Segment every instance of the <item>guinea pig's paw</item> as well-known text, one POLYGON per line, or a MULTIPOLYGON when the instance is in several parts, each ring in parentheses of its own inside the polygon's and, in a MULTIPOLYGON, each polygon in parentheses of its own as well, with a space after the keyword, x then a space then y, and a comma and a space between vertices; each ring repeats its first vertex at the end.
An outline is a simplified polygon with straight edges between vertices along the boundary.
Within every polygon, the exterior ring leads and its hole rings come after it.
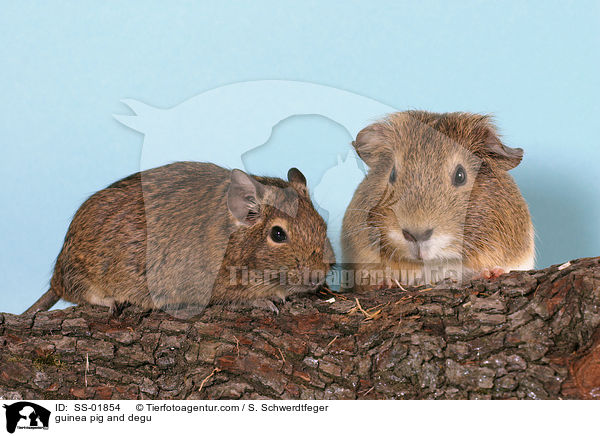
POLYGON ((131 306, 131 303, 127 302, 121 302, 113 301, 109 309, 109 313, 112 317, 117 318, 122 318, 124 314, 124 310, 130 306, 131 306))
POLYGON ((505 272, 503 268, 499 267, 493 267, 495 268, 481 270, 481 272, 473 277, 475 279, 483 279, 494 280, 498 278, 503 274, 505 274, 505 272))

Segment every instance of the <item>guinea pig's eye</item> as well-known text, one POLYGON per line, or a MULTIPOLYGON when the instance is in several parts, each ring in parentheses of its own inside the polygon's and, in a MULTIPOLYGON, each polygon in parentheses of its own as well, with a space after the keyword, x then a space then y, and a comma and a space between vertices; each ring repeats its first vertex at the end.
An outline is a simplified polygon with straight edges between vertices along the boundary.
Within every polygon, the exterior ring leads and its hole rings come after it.
POLYGON ((461 186, 465 184, 466 183, 467 175, 465 170, 462 165, 459 164, 456 168, 455 171, 452 182, 454 186, 461 186))
POLYGON ((274 242, 278 243, 282 243, 286 241, 287 239, 287 235, 285 231, 279 226, 275 226, 271 228, 270 237, 274 242))
POLYGON ((391 171, 389 178, 389 181, 390 183, 394 183, 396 180, 396 167, 394 166, 391 171))

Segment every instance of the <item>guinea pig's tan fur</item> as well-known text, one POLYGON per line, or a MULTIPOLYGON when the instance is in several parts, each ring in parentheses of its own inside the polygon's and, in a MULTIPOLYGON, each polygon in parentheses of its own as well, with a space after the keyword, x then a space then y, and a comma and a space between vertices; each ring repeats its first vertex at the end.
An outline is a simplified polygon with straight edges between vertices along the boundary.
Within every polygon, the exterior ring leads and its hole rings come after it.
POLYGON ((296 168, 288 172, 289 182, 274 178, 249 176, 238 170, 230 171, 209 163, 179 162, 132 175, 115 183, 91 196, 78 210, 69 228, 51 280, 51 291, 65 300, 76 303, 89 303, 113 307, 123 303, 130 303, 146 309, 171 308, 222 302, 245 302, 283 298, 290 294, 314 289, 322 283, 333 259, 333 253, 326 235, 326 225, 314 208, 309 197, 304 176, 296 168), (278 226, 286 232, 287 240, 275 243, 270 234, 274 226, 278 226))
POLYGON ((346 212, 343 223, 342 244, 345 265, 370 275, 369 279, 354 286, 359 289, 379 288, 383 283, 373 283, 374 271, 392 270, 392 282, 409 283, 414 279, 427 279, 426 270, 439 269, 458 271, 458 277, 471 277, 491 270, 508 271, 515 269, 531 269, 534 264, 534 232, 527 206, 512 178, 506 171, 520 164, 523 150, 504 146, 488 116, 465 113, 450 113, 440 114, 421 111, 408 111, 393 114, 359 132, 353 144, 357 152, 369 167, 368 174, 358 187, 346 212), (458 165, 463 166, 467 181, 455 185, 458 169, 458 165))

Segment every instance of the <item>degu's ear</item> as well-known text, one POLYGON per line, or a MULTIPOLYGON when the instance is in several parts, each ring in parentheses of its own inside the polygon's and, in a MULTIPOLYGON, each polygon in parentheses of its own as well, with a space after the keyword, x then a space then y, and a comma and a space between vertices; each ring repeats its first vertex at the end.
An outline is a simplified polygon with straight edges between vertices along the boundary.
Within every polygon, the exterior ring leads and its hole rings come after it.
POLYGON ((370 125, 361 130, 358 134, 355 141, 351 143, 360 157, 370 168, 374 166, 376 162, 382 158, 384 154, 390 151, 390 147, 387 142, 385 137, 386 127, 384 123, 379 122, 370 125))
POLYGON ((240 170, 235 169, 231 171, 230 185, 228 190, 227 199, 227 205, 229 210, 233 216, 240 224, 248 226, 254 224, 259 220, 261 212, 260 203, 259 199, 262 195, 262 185, 252 177, 240 170))
POLYGON ((503 170, 507 171, 518 166, 522 159, 523 155, 523 149, 509 147, 503 144, 498 136, 491 129, 487 134, 484 144, 484 151, 488 159, 490 159, 493 165, 503 170))
POLYGON ((294 167, 289 169, 287 176, 288 180, 293 187, 302 194, 308 196, 308 191, 306 178, 300 170, 294 167))

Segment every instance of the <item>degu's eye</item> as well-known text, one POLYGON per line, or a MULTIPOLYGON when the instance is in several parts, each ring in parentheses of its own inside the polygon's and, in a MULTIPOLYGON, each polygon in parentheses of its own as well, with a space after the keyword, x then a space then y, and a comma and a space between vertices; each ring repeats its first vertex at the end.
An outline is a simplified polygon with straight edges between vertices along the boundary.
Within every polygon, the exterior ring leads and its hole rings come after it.
POLYGON ((270 233, 270 237, 274 242, 278 243, 282 243, 286 241, 287 239, 287 235, 285 231, 279 226, 274 226, 273 228, 272 226, 270 233))
POLYGON ((396 167, 394 166, 391 171, 390 174, 389 179, 389 183, 394 183, 396 180, 397 175, 396 174, 396 167))
POLYGON ((452 182, 454 186, 461 186, 465 184, 467 179, 467 175, 465 170, 462 165, 459 164, 456 168, 453 177, 452 182))

